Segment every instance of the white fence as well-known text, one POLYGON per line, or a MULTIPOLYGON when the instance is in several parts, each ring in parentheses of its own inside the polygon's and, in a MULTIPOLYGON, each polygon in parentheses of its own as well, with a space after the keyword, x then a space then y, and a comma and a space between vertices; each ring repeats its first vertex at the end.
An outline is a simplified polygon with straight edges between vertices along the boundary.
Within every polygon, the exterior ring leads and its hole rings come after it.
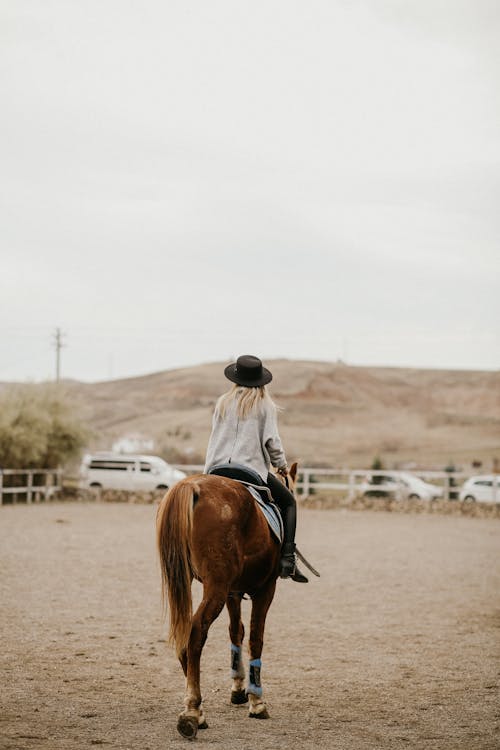
MULTIPOLYGON (((372 496, 388 494, 399 498, 410 497, 414 492, 406 485, 402 476, 398 479, 399 472, 388 470, 375 471, 344 468, 339 469, 304 467, 299 470, 297 486, 298 497, 305 498, 326 490, 342 493, 348 502, 368 491, 372 496), (369 482, 369 479, 377 476, 381 478, 381 483, 369 482), (382 481, 391 477, 392 481, 382 481)), ((11 469, 0 470, 0 505, 8 498, 15 503, 20 497, 30 503, 34 501, 47 500, 58 495, 63 488, 63 470, 11 469), (13 482, 8 478, 17 476, 22 478, 13 482)), ((461 472, 418 471, 411 474, 434 484, 445 500, 457 499, 461 485, 472 474, 461 472)), ((500 476, 496 476, 491 488, 491 501, 500 503, 500 476)), ((204 466, 195 464, 189 465, 180 464, 175 466, 188 474, 201 473, 204 466)))
MULTIPOLYGON (((416 493, 407 487, 402 476, 396 481, 373 483, 368 484, 370 477, 397 477, 401 472, 389 470, 358 470, 347 468, 338 469, 305 467, 299 470, 296 488, 298 496, 304 498, 319 491, 327 490, 343 492, 348 500, 353 500, 362 493, 369 491, 373 496, 376 492, 387 493, 401 497, 409 497, 416 493)), ((464 481, 471 476, 471 473, 458 472, 418 471, 411 474, 435 485, 442 493, 442 497, 447 500, 458 499, 459 490, 464 481)), ((175 466, 189 474, 203 472, 203 465, 179 465, 175 466)), ((492 502, 500 502, 500 477, 497 477, 492 487, 492 502)))
POLYGON ((42 499, 47 500, 62 490, 62 470, 16 469, 0 469, 0 505, 4 503, 4 498, 10 496, 13 503, 17 502, 19 495, 25 496, 26 502, 30 503, 34 501, 37 502, 42 499), (20 477, 19 486, 17 481, 11 484, 9 477, 20 477))

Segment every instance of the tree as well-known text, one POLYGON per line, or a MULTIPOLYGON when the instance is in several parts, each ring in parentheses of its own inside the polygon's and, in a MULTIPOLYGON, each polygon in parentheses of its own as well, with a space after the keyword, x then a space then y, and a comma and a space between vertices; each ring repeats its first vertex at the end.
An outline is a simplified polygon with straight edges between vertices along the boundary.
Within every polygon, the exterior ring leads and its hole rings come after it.
POLYGON ((61 466, 78 454, 88 441, 90 433, 79 412, 78 406, 59 384, 28 384, 7 387, 0 394, 0 466, 4 468, 44 468, 51 469, 61 466))

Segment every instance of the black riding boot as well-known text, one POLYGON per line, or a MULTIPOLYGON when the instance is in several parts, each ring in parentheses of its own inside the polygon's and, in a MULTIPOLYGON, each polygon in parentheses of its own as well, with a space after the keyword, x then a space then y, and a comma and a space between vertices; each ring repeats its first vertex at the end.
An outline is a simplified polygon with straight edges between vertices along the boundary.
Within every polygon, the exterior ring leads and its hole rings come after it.
POLYGON ((289 542, 283 545, 281 558, 280 561, 280 578, 291 578, 294 582, 308 583, 308 578, 300 572, 296 564, 295 543, 289 542))
POLYGON ((296 522, 296 506, 294 504, 287 507, 282 513, 284 528, 284 541, 282 549, 279 570, 279 574, 281 578, 290 578, 294 581, 304 583, 308 582, 307 577, 301 573, 296 564, 295 545, 294 541, 296 522))

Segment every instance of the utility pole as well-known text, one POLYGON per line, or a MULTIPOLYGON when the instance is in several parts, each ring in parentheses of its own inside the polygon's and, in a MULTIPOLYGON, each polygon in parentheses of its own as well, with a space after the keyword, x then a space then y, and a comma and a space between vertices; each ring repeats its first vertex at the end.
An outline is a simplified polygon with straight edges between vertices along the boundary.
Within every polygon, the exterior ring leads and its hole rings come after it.
POLYGON ((60 353, 61 349, 64 345, 62 342, 62 337, 63 335, 60 328, 56 328, 54 336, 54 347, 56 351, 56 382, 59 382, 60 378, 60 353))

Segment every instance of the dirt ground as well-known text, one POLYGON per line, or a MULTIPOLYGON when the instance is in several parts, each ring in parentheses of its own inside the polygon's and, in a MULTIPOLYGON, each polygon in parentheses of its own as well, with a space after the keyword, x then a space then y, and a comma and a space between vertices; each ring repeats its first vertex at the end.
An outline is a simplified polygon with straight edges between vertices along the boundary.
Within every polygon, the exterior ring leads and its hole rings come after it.
MULTIPOLYGON (((224 750, 274 750, 281 748, 372 750, 408 748, 481 750, 500 748, 500 523, 499 519, 300 509, 298 543, 323 576, 304 586, 281 580, 267 623, 262 678, 271 718, 267 721, 248 720, 246 708, 230 706, 229 650, 226 612, 213 626, 204 652, 202 680, 209 729, 199 732, 196 742, 202 748, 224 750)), ((159 578, 154 545, 155 505, 88 503, 58 503, 0 507, 0 622, 1 628, 0 749, 77 750, 92 746, 147 750, 181 749, 189 743, 177 734, 176 721, 183 702, 182 671, 164 641, 166 629, 161 616, 159 578)), ((248 622, 249 602, 244 602, 244 613, 248 622)))

